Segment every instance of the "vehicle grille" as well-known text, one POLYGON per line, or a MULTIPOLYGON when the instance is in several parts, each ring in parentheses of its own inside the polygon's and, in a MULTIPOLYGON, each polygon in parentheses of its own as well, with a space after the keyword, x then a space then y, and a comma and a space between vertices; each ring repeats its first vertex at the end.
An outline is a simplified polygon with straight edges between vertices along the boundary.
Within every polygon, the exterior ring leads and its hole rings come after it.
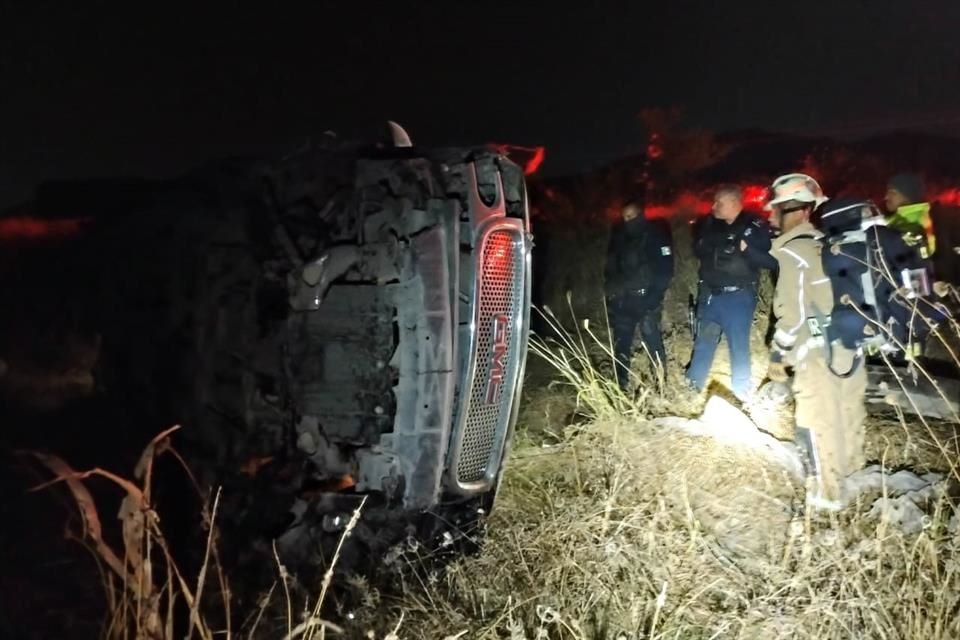
POLYGON ((497 228, 488 235, 482 249, 482 258, 476 302, 476 363, 463 431, 460 453, 457 466, 457 478, 460 483, 474 483, 484 480, 493 454, 500 449, 497 440, 504 437, 503 431, 509 416, 513 392, 513 375, 517 360, 517 320, 523 301, 524 258, 519 230, 497 228), (492 382, 499 371, 504 383, 499 386, 492 382))

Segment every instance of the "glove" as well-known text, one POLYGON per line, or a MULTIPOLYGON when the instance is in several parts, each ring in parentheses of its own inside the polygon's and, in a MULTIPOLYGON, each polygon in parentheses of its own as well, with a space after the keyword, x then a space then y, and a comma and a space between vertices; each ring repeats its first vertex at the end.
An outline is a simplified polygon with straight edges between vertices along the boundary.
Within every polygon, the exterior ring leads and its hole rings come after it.
POLYGON ((947 297, 950 291, 950 285, 943 281, 935 281, 933 285, 933 291, 937 297, 942 298, 947 297))

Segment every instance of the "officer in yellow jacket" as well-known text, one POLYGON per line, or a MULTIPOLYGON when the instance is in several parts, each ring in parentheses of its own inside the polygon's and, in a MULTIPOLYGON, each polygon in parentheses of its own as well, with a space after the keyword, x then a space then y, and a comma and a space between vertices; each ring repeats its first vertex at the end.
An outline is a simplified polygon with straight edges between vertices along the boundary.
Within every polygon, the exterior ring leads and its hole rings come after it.
POLYGON ((922 179, 916 174, 901 173, 894 176, 890 179, 884 201, 888 211, 887 226, 900 231, 908 246, 915 247, 920 257, 930 260, 937 250, 936 237, 931 212, 931 206, 925 197, 922 179))
POLYGON ((907 245, 915 248, 920 257, 931 260, 934 279, 934 290, 940 298, 947 296, 949 292, 947 285, 960 286, 960 210, 928 199, 923 179, 919 174, 902 173, 894 176, 889 180, 884 200, 888 215, 886 225, 899 231, 907 245))
POLYGON ((793 387, 795 403, 796 440, 808 458, 807 504, 816 509, 839 510, 845 506, 844 478, 864 466, 864 436, 866 373, 864 366, 856 367, 853 374, 845 378, 833 372, 851 370, 857 354, 834 341, 828 358, 823 327, 834 304, 832 285, 824 272, 821 260, 822 235, 809 221, 814 209, 827 200, 816 180, 804 174, 789 174, 776 179, 771 188, 773 197, 765 207, 772 212, 770 223, 781 231, 770 251, 780 266, 774 301, 776 321, 768 374, 771 380, 787 382, 789 366, 795 369, 793 387))

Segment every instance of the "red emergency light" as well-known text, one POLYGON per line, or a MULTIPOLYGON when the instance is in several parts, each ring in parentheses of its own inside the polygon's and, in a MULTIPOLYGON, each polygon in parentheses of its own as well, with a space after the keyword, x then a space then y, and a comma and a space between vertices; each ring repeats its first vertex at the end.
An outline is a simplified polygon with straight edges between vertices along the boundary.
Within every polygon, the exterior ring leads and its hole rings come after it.
POLYGON ((20 216, 0 219, 0 240, 14 240, 69 237, 78 233, 89 220, 85 219, 58 219, 52 220, 26 216, 20 216))
POLYGON ((490 143, 488 146, 499 153, 517 161, 524 166, 524 174, 528 176, 534 174, 541 166, 545 158, 545 146, 528 147, 508 144, 496 143, 490 143), (529 156, 521 161, 517 156, 529 156))

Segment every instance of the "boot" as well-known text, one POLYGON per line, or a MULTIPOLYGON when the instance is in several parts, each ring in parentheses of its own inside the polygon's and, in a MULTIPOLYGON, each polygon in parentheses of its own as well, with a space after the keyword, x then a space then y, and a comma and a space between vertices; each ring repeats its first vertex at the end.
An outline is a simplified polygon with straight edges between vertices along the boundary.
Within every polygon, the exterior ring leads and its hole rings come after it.
POLYGON ((820 478, 820 469, 818 468, 812 432, 808 429, 797 426, 795 430, 795 442, 800 452, 806 476, 806 500, 808 507, 814 510, 836 512, 841 510, 846 506, 843 500, 832 500, 827 498, 822 494, 820 478))
POLYGON ((819 476, 809 476, 806 482, 806 501, 807 507, 815 511, 839 512, 848 505, 845 500, 832 500, 827 498, 822 494, 819 476))

